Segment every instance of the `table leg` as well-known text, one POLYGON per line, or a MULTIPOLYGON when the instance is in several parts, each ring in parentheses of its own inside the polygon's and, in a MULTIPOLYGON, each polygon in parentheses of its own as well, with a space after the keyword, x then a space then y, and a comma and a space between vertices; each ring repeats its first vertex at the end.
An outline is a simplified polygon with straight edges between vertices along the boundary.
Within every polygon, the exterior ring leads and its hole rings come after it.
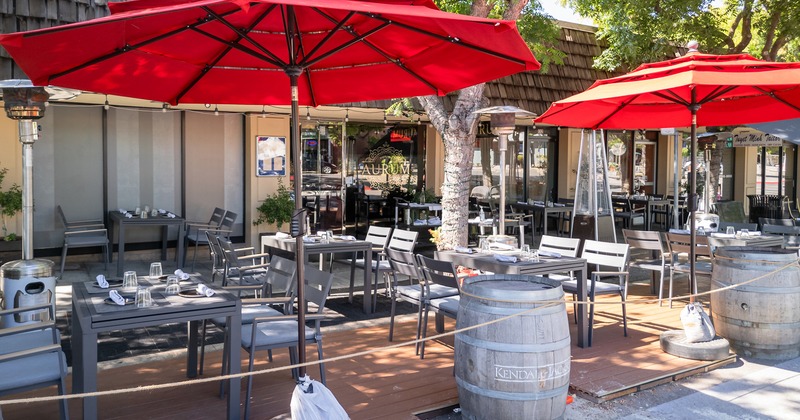
POLYGON ((543 223, 542 221, 543 227, 543 235, 547 235, 548 233, 548 213, 546 209, 543 212, 543 217, 542 215, 543 223))
MULTIPOLYGON (((97 390, 97 334, 90 332, 84 332, 75 307, 73 302, 72 333, 71 348, 73 360, 72 392, 76 393, 93 392, 97 390)), ((84 419, 98 419, 97 397, 87 397, 82 400, 84 419)))
POLYGON ((125 239, 125 225, 122 221, 118 225, 118 253, 117 272, 117 276, 119 277, 123 276, 124 266, 125 239))
POLYGON ((184 264, 184 256, 185 248, 184 250, 185 223, 178 223, 178 235, 177 239, 176 260, 176 264, 179 268, 183 268, 184 264))
POLYGON ((167 258, 167 247, 168 229, 168 225, 162 225, 161 230, 162 241, 161 260, 166 262, 167 258))
MULTIPOLYGON (((588 325, 588 306, 580 303, 577 307, 577 344, 580 348, 591 347, 591 334, 590 330, 591 326, 588 325)), ((577 277, 577 290, 578 292, 577 299, 582 302, 587 301, 587 290, 588 286, 587 271, 587 267, 584 263, 582 270, 576 270, 575 274, 577 277)))
POLYGON ((199 321, 195 320, 187 322, 188 334, 187 361, 186 374, 188 378, 193 378, 197 377, 198 355, 198 348, 199 338, 198 331, 199 321))
POLYGON ((372 253, 371 248, 364 250, 365 257, 364 260, 364 284, 363 289, 364 293, 363 312, 370 315, 374 309, 372 305, 372 275, 372 253))
MULTIPOLYGON (((241 353, 240 349, 241 341, 241 309, 238 307, 236 313, 226 318, 229 331, 226 335, 227 345, 230 350, 228 354, 229 359, 228 363, 229 369, 229 373, 233 375, 241 373, 241 353)), ((229 420, 240 418, 240 398, 241 378, 236 377, 228 380, 228 397, 227 401, 228 417, 229 420)))

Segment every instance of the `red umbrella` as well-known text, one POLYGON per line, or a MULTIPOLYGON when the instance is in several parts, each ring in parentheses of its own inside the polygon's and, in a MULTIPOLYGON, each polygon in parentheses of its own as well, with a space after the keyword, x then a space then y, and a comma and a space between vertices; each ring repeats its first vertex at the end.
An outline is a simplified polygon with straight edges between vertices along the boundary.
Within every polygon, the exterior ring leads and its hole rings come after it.
MULTIPOLYGON (((800 63, 782 63, 762 61, 746 54, 726 55, 713 55, 697 53, 690 44, 690 53, 676 59, 642 65, 632 72, 618 77, 598 81, 585 91, 554 103, 535 121, 560 126, 596 129, 621 129, 691 127, 691 167, 695 168, 695 159, 697 138, 695 127, 743 124, 787 119, 800 117, 800 63)), ((690 197, 692 249, 690 256, 691 272, 690 281, 694 283, 695 275, 694 247, 695 241, 695 213, 697 205, 697 195, 692 193, 690 197)), ((692 170, 690 180, 690 191, 696 191, 696 172, 692 170)))
MULTIPOLYGON (((113 15, 80 23, 0 36, 1 44, 36 85, 52 85, 169 103, 250 104, 292 104, 292 116, 298 116, 297 105, 319 105, 425 95, 439 95, 522 71, 537 70, 540 66, 516 29, 515 22, 480 18, 442 12, 429 0, 271 0, 138 0, 110 5, 113 15)), ((295 117, 291 132, 297 210, 301 209, 299 126, 295 117)), ((304 305, 300 303, 298 319, 300 344, 299 361, 304 362, 304 305)), ((303 285, 303 241, 297 237, 298 285, 303 285)), ((303 287, 298 287, 298 302, 303 302, 303 287)))

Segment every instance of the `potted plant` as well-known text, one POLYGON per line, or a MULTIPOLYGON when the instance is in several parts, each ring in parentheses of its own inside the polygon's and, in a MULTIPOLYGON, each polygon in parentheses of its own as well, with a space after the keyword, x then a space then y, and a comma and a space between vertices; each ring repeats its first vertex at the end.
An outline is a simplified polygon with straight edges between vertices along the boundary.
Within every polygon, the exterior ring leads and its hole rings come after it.
POLYGON ((290 221, 295 207, 294 199, 288 188, 279 179, 278 186, 278 190, 274 193, 266 197, 256 209, 258 213, 258 218, 253 221, 253 225, 259 225, 264 223, 273 224, 280 230, 282 225, 290 221))
POLYGON ((2 235, 0 239, 7 242, 20 239, 15 232, 9 233, 7 225, 7 218, 14 216, 22 210, 22 191, 19 185, 13 183, 7 191, 2 189, 3 182, 8 170, 7 168, 0 168, 0 221, 2 224, 2 235))

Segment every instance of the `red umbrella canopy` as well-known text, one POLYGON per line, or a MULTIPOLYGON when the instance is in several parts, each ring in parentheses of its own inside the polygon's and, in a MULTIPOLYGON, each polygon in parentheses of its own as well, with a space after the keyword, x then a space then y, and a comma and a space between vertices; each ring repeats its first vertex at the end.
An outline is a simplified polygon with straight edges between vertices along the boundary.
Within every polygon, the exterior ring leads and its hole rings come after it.
POLYGON ((514 21, 492 20, 441 12, 428 0, 387 0, 369 1, 335 0, 142 0, 112 5, 113 15, 84 22, 28 32, 0 35, 0 42, 36 85, 53 85, 170 103, 265 104, 289 104, 291 100, 287 68, 299 73, 299 105, 317 105, 445 93, 526 70, 537 70, 540 66, 517 31, 514 21))
POLYGON ((693 52, 677 59, 642 65, 632 72, 618 77, 598 81, 585 91, 554 103, 547 111, 534 121, 554 125, 598 129, 688 127, 692 125, 691 106, 698 106, 696 126, 711 126, 741 124, 770 121, 800 117, 800 63, 781 63, 759 60, 747 54, 725 55, 712 55, 693 52))

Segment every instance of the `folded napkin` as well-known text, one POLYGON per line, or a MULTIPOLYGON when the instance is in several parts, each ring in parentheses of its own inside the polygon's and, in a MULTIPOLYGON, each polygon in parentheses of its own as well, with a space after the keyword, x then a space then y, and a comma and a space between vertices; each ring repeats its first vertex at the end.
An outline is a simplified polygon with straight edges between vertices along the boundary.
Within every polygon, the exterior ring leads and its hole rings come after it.
POLYGON ((165 210, 160 208, 157 210, 159 214, 162 214, 169 213, 165 210))
POLYGON ((317 238, 310 237, 306 236, 303 237, 303 242, 306 243, 315 243, 317 242, 317 238))
POLYGON ((713 232, 711 233, 711 237, 720 238, 735 238, 735 234, 730 234, 713 232))
POLYGON ((276 238, 281 239, 286 239, 292 237, 288 234, 283 232, 277 232, 275 235, 276 238))
POLYGON ((109 284, 104 275, 102 274, 101 274, 96 276, 96 280, 99 287, 104 289, 109 288, 109 284))
POLYGON ((428 224, 441 224, 441 220, 440 218, 435 216, 432 216, 427 219, 428 224))
POLYGON ((749 231, 749 236, 761 236, 762 234, 762 232, 760 231, 749 231))
POLYGON ((546 204, 542 201, 534 201, 533 204, 536 205, 542 205, 542 206, 546 204))
POLYGON ((189 274, 184 272, 180 269, 178 269, 174 271, 174 273, 178 278, 180 280, 187 280, 191 277, 190 276, 189 274))
POLYGON ((418 226, 421 225, 427 225, 428 223, 428 221, 424 219, 416 219, 413 224, 418 226))
POLYGON ((167 212, 166 215, 168 218, 175 218, 177 217, 174 213, 170 212, 167 212))
POLYGON ((541 251, 538 251, 539 256, 556 258, 560 258, 562 256, 560 253, 548 251, 544 250, 545 251, 539 250, 541 251))
POLYGON ((669 233, 684 234, 690 234, 690 231, 687 229, 677 229, 671 228, 673 229, 669 229, 669 233))
POLYGON ((490 244, 490 249, 499 250, 512 250, 517 249, 512 245, 497 242, 490 244))
POLYGON ((109 293, 109 297, 114 303, 118 305, 123 306, 125 305, 125 298, 116 290, 111 290, 109 293))
POLYGON ((127 218, 133 218, 133 215, 130 213, 126 213, 128 212, 124 213, 124 217, 127 218))
POLYGON ((553 203, 553 206, 558 207, 565 207, 566 205, 567 204, 559 203, 553 203))
POLYGON ((515 256, 508 255, 494 254, 494 257, 496 261, 509 263, 515 263, 519 261, 519 259, 515 256))
POLYGON ((127 210, 122 208, 119 208, 118 211, 123 214, 127 213, 127 210))
POLYGON ((348 241, 352 241, 356 240, 355 236, 349 235, 342 235, 341 234, 340 239, 348 241))
POLYGON ((198 294, 205 295, 206 297, 210 297, 214 296, 215 292, 214 290, 201 283, 199 285, 198 283, 196 290, 198 294))
POLYGON ((460 246, 456 246, 454 249, 456 252, 463 253, 471 254, 473 252, 471 248, 467 247, 460 246))

